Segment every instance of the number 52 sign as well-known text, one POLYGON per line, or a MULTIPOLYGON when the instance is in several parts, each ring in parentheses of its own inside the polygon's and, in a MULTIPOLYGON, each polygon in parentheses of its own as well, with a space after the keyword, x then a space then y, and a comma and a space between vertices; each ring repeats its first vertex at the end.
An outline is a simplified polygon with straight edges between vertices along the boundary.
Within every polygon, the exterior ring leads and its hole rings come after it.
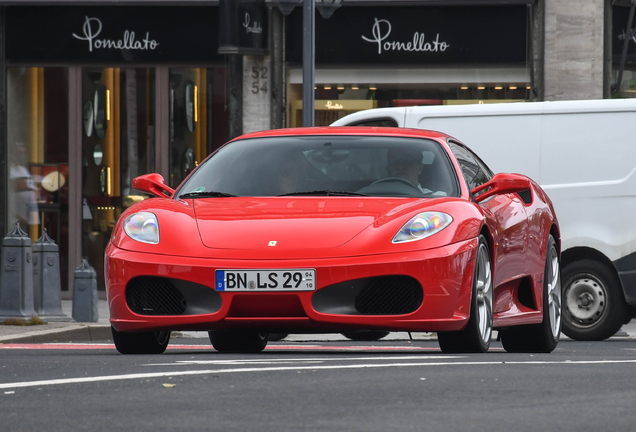
POLYGON ((271 116, 270 79, 270 56, 244 56, 243 63, 243 133, 270 129, 271 116))

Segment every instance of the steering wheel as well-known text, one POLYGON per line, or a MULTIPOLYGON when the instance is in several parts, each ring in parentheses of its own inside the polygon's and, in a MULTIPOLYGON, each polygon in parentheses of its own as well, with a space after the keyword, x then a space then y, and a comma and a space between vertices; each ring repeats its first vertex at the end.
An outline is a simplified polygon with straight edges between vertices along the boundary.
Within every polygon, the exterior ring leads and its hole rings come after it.
POLYGON ((407 179, 400 177, 388 177, 377 180, 369 185, 370 186, 386 182, 398 182, 403 183, 412 187, 417 188, 412 182, 407 179))
POLYGON ((374 196, 387 196, 410 197, 422 197, 425 195, 418 187, 414 185, 407 179, 400 177, 387 177, 378 180, 358 190, 357 192, 374 196))

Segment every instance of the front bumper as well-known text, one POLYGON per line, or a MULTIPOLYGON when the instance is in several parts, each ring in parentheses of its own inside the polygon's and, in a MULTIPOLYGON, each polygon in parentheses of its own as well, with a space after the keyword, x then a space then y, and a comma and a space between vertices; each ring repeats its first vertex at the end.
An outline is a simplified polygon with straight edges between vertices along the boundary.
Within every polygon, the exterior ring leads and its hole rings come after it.
POLYGON ((466 324, 470 310, 470 302, 474 264, 477 241, 475 239, 423 251, 340 258, 289 260, 237 260, 172 256, 133 252, 120 249, 110 244, 106 251, 106 281, 111 323, 118 331, 134 332, 164 330, 208 330, 248 328, 271 332, 300 333, 340 332, 356 330, 421 331, 452 331, 462 329, 466 324), (216 269, 312 268, 316 270, 316 290, 292 292, 219 292, 214 291, 216 269), (407 313, 361 313, 349 304, 361 280, 393 276, 403 276, 412 281, 421 291, 420 296, 421 304, 407 313), (184 293, 185 305, 179 311, 158 315, 148 315, 127 300, 126 290, 131 288, 131 281, 144 277, 170 279, 179 292, 184 293), (349 289, 353 295, 339 293, 349 289))

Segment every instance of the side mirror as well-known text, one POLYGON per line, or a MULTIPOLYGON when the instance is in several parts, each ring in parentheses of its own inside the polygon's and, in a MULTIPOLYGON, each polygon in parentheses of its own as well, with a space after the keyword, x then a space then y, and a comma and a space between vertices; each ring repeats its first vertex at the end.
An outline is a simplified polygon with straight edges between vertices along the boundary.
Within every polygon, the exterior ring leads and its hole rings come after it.
POLYGON ((157 197, 168 198, 174 194, 174 190, 166 185, 163 177, 159 174, 155 173, 151 173, 137 177, 132 180, 132 187, 140 191, 148 193, 157 197))
POLYGON ((525 176, 518 174, 498 173, 491 180, 473 189, 472 192, 475 197, 475 201, 479 203, 494 195, 521 192, 530 188, 530 180, 525 176))

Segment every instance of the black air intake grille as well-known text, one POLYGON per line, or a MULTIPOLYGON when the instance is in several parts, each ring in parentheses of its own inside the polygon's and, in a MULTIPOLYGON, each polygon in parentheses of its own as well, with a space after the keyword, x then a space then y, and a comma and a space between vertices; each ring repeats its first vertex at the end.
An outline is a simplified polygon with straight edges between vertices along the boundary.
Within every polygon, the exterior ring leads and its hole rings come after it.
POLYGON ((128 283, 126 291, 126 300, 128 305, 133 312, 142 315, 179 315, 184 313, 187 307, 186 300, 180 291, 167 279, 159 277, 135 277, 128 283))
POLYGON ((531 204, 533 200, 533 198, 531 188, 528 189, 517 193, 519 196, 525 204, 531 204))
POLYGON ((369 315, 395 315, 411 313, 418 309, 422 303, 423 299, 423 292, 421 287, 415 279, 405 276, 388 276, 384 277, 373 278, 367 286, 355 297, 355 308, 360 314, 369 315))

